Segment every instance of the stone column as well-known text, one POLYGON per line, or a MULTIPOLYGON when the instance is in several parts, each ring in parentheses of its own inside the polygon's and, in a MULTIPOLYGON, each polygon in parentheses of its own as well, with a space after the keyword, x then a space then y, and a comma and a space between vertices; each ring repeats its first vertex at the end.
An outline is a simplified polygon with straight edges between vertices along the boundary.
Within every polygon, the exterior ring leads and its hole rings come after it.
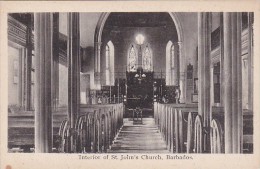
POLYGON ((199 103, 198 108, 199 106, 199 114, 202 116, 203 122, 204 127, 208 126, 209 120, 210 100, 210 66, 211 62, 210 58, 211 46, 211 13, 199 13, 198 18, 198 23, 199 21, 198 28, 199 32, 198 43, 198 76, 199 84, 198 82, 199 90, 199 103))
POLYGON ((53 48, 52 43, 53 18, 52 13, 35 13, 34 21, 35 37, 35 87, 36 92, 35 103, 35 152, 40 153, 48 153, 52 151, 53 134, 52 123, 52 67, 53 59, 52 52, 53 48))
POLYGON ((179 73, 177 73, 177 79, 179 79, 179 82, 180 92, 181 90, 180 95, 180 103, 185 103, 186 89, 185 85, 186 83, 186 67, 185 58, 183 58, 182 51, 182 42, 178 42, 179 51, 178 62, 176 63, 179 63, 177 67, 177 68, 179 71, 179 73))
POLYGON ((53 85, 54 83, 53 90, 53 107, 56 112, 58 104, 59 96, 59 15, 58 13, 54 13, 53 16, 53 78, 53 85))
POLYGON ((253 75, 253 40, 252 36, 253 30, 253 13, 249 12, 251 13, 248 13, 248 108, 251 110, 253 110, 253 78, 252 79, 253 75))
POLYGON ((33 47, 32 38, 33 14, 31 14, 31 24, 28 25, 27 30, 26 44, 27 52, 26 61, 27 65, 26 70, 26 84, 25 82, 26 88, 26 101, 25 110, 32 110, 33 106, 33 105, 30 104, 32 103, 31 96, 31 91, 32 81, 31 77, 32 67, 32 60, 33 52, 32 54, 33 47))
MULTIPOLYGON (((211 32, 212 18, 211 13, 208 13, 202 12, 198 14, 198 30, 199 34, 198 41, 198 82, 199 92, 198 111, 199 115, 201 115, 203 122, 203 126, 208 132, 206 133, 209 133, 210 119, 211 114, 210 109, 211 111, 210 90, 210 77, 211 51, 211 32)), ((208 151, 207 147, 209 147, 209 135, 205 134, 203 137, 204 142, 203 151, 208 151)))
POLYGON ((79 13, 68 13, 68 40, 67 44, 68 44, 67 50, 68 64, 68 111, 71 130, 72 136, 71 143, 72 143, 71 147, 71 151, 75 151, 75 148, 73 142, 74 141, 73 136, 75 124, 78 116, 79 111, 80 97, 80 92, 79 88, 80 82, 80 51, 80 40, 79 13))
MULTIPOLYGON (((210 112, 212 112, 212 107, 215 103, 214 98, 214 64, 213 62, 210 66, 210 87, 211 85, 210 90, 210 106, 211 104, 210 108, 210 112)), ((211 117, 210 120, 211 122, 211 117)))
POLYGON ((240 151, 241 134, 240 130, 242 126, 240 126, 242 121, 242 110, 241 101, 242 93, 241 62, 241 13, 224 13, 223 18, 223 22, 224 30, 223 28, 224 38, 224 96, 224 100, 225 106, 224 104, 225 120, 225 153, 239 153, 240 151))
MULTIPOLYGON (((231 113, 232 123, 232 128, 235 127, 237 127, 237 123, 238 107, 238 100, 234 98, 238 98, 238 88, 233 85, 236 85, 238 81, 237 70, 238 52, 236 47, 238 47, 237 43, 238 39, 237 35, 236 37, 237 31, 237 27, 236 22, 237 24, 236 17, 236 13, 232 13, 231 16, 231 39, 232 46, 231 51, 232 52, 231 59, 231 78, 232 82, 231 95, 233 99, 232 100, 232 109, 231 113)), ((235 149, 236 151, 237 143, 237 138, 236 138, 238 130, 234 130, 232 129, 232 138, 233 154, 235 149)))
MULTIPOLYGON (((223 14, 224 13, 220 12, 220 82, 221 86, 220 90, 221 94, 220 92, 220 98, 223 98, 224 94, 224 67, 223 65, 224 61, 224 41, 223 26, 223 14)), ((220 99, 220 103, 221 107, 224 107, 224 99, 220 99)))
POLYGON ((223 77, 224 75, 224 96, 223 94, 224 100, 224 104, 225 120, 224 118, 225 124, 224 128, 225 134, 225 153, 232 153, 232 106, 231 108, 232 102, 232 97, 231 99, 232 93, 232 78, 231 80, 232 73, 231 68, 232 62, 231 58, 232 54, 231 47, 232 49, 232 44, 231 40, 232 36, 231 19, 231 13, 224 13, 223 16, 223 23, 224 43, 224 61, 223 66, 224 72, 223 77))
MULTIPOLYGON (((234 36, 237 36, 237 40, 235 49, 237 52, 237 56, 232 56, 237 58, 237 62, 233 62, 233 64, 236 68, 236 72, 233 73, 237 73, 237 81, 232 83, 237 84, 237 90, 234 91, 237 92, 237 115, 238 117, 233 121, 237 121, 237 129, 233 129, 235 130, 239 130, 237 132, 237 136, 235 139, 236 142, 237 140, 237 144, 235 148, 234 146, 234 153, 241 153, 243 150, 243 117, 242 98, 242 48, 242 42, 241 38, 242 34, 242 13, 236 13, 237 15, 235 18, 235 22, 237 29, 236 34, 235 32, 234 36)), ((233 109, 233 113, 235 113, 235 112, 233 109)), ((232 98, 235 99, 236 97, 232 98)))

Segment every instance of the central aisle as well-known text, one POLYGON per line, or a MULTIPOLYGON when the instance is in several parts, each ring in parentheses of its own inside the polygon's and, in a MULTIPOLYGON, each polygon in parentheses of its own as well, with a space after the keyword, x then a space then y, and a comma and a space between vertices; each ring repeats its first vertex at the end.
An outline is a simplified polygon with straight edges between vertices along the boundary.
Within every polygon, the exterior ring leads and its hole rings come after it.
POLYGON ((133 123, 132 119, 126 119, 125 117, 123 127, 116 138, 115 139, 114 143, 111 148, 112 149, 107 152, 112 153, 169 153, 169 152, 166 147, 166 145, 155 123, 153 118, 144 118, 143 120, 143 124, 133 124, 133 123))

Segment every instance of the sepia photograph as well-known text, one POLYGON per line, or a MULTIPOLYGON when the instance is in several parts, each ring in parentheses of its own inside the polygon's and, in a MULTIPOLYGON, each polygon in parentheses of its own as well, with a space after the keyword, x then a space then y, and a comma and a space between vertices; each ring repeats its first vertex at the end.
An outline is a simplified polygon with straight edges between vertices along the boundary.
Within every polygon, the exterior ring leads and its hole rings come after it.
MULTIPOLYGON (((6 32, 6 41, 1 41, 7 48, 5 59, 6 70, 0 74, 6 76, 6 105, 1 108, 5 109, 6 117, 1 119, 6 125, 6 139, 1 139, 6 150, 4 154, 17 157, 48 154, 53 158, 65 155, 74 155, 73 160, 88 160, 97 163, 103 159, 119 161, 149 160, 157 161, 188 160, 193 161, 197 154, 244 155, 253 159, 256 155, 255 140, 259 135, 254 123, 256 119, 255 82, 256 49, 255 35, 259 25, 255 19, 258 14, 254 10, 220 11, 192 11, 166 10, 116 11, 59 11, 56 7, 56 11, 9 11, 1 15, 1 21, 8 24, 1 31, 6 32)), ((5 169, 12 169, 12 167, 4 163, 5 169)))
POLYGON ((111 12, 107 13, 8 13, 8 56, 9 72, 8 105, 8 152, 81 153, 253 153, 253 90, 252 86, 253 44, 252 28, 254 23, 254 14, 249 12, 203 12, 199 13, 165 12, 111 12))

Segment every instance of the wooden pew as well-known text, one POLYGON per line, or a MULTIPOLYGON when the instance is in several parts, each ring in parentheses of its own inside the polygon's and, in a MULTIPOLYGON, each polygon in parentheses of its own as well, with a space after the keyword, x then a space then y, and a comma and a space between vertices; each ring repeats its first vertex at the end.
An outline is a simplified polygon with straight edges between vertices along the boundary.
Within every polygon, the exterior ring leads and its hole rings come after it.
MULTIPOLYGON (((205 131, 202 122, 202 118, 198 114, 198 108, 196 104, 166 104, 154 103, 154 115, 155 121, 159 128, 167 145, 168 150, 174 153, 201 153, 203 144, 203 135, 205 131)), ((212 107, 212 117, 210 131, 210 145, 205 145, 210 147, 210 153, 224 153, 224 111, 223 107, 212 107)), ((245 153, 252 152, 253 146, 252 131, 253 133, 253 112, 244 109, 243 114, 243 150, 245 153)))
MULTIPOLYGON (((75 139, 74 141, 76 149, 75 150, 65 149, 64 152, 69 152, 90 153, 105 153, 110 147, 114 138, 119 131, 123 124, 123 117, 124 109, 123 104, 105 104, 101 105, 80 105, 80 111, 79 116, 75 125, 75 139)), ((70 140, 69 136, 66 137, 61 135, 60 138, 64 138, 70 140)), ((61 122, 61 131, 63 126, 61 122)), ((67 141, 69 145, 70 143, 67 141)))
MULTIPOLYGON (((114 138, 123 124, 123 104, 108 104, 106 105, 81 105, 79 116, 78 120, 74 127, 75 129, 75 133, 70 129, 68 117, 66 108, 61 108, 54 112, 53 113, 53 152, 71 152, 69 145, 71 141, 70 138, 72 134, 76 134, 76 140, 73 141, 75 145, 75 152, 105 152, 110 146, 114 138)), ((13 148, 17 148, 23 149, 24 152, 33 152, 30 150, 34 148, 34 113, 32 110, 31 112, 9 113, 8 118, 8 147, 10 151, 13 148)))

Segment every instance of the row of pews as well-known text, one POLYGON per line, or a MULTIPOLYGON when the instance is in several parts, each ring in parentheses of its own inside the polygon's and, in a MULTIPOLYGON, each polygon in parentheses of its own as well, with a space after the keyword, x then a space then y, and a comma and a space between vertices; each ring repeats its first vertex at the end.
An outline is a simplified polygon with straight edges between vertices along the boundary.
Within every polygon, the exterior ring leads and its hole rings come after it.
MULTIPOLYGON (((59 108, 53 112, 53 152, 59 153, 60 152, 72 153, 75 152, 85 153, 104 152, 110 147, 113 141, 119 130, 123 124, 123 119, 124 107, 122 103, 120 104, 109 104, 87 105, 80 105, 80 111, 75 126, 71 130, 67 113, 67 108, 59 108)), ((8 152, 34 152, 35 144, 34 115, 34 111, 25 111, 27 112, 8 113, 8 152)))
POLYGON ((59 131, 59 143, 57 148, 58 152, 67 153, 71 153, 75 152, 80 153, 106 153, 112 144, 114 139, 118 133, 123 124, 123 116, 124 108, 122 103, 120 104, 93 105, 82 105, 80 109, 80 114, 74 127, 73 132, 69 126, 69 121, 66 119, 62 122, 59 131))
MULTIPOLYGON (((175 153, 224 153, 224 112, 223 108, 219 107, 212 107, 212 117, 210 123, 210 129, 206 129, 203 125, 202 118, 198 113, 198 106, 195 104, 163 104, 154 102, 154 115, 155 121, 159 128, 167 145, 167 148, 170 152, 175 153), (207 152, 203 151, 204 149, 208 150, 207 152), (208 138, 204 137, 209 134, 208 138)), ((243 153, 253 153, 253 113, 244 109, 243 114, 243 142, 242 147, 243 153)))

